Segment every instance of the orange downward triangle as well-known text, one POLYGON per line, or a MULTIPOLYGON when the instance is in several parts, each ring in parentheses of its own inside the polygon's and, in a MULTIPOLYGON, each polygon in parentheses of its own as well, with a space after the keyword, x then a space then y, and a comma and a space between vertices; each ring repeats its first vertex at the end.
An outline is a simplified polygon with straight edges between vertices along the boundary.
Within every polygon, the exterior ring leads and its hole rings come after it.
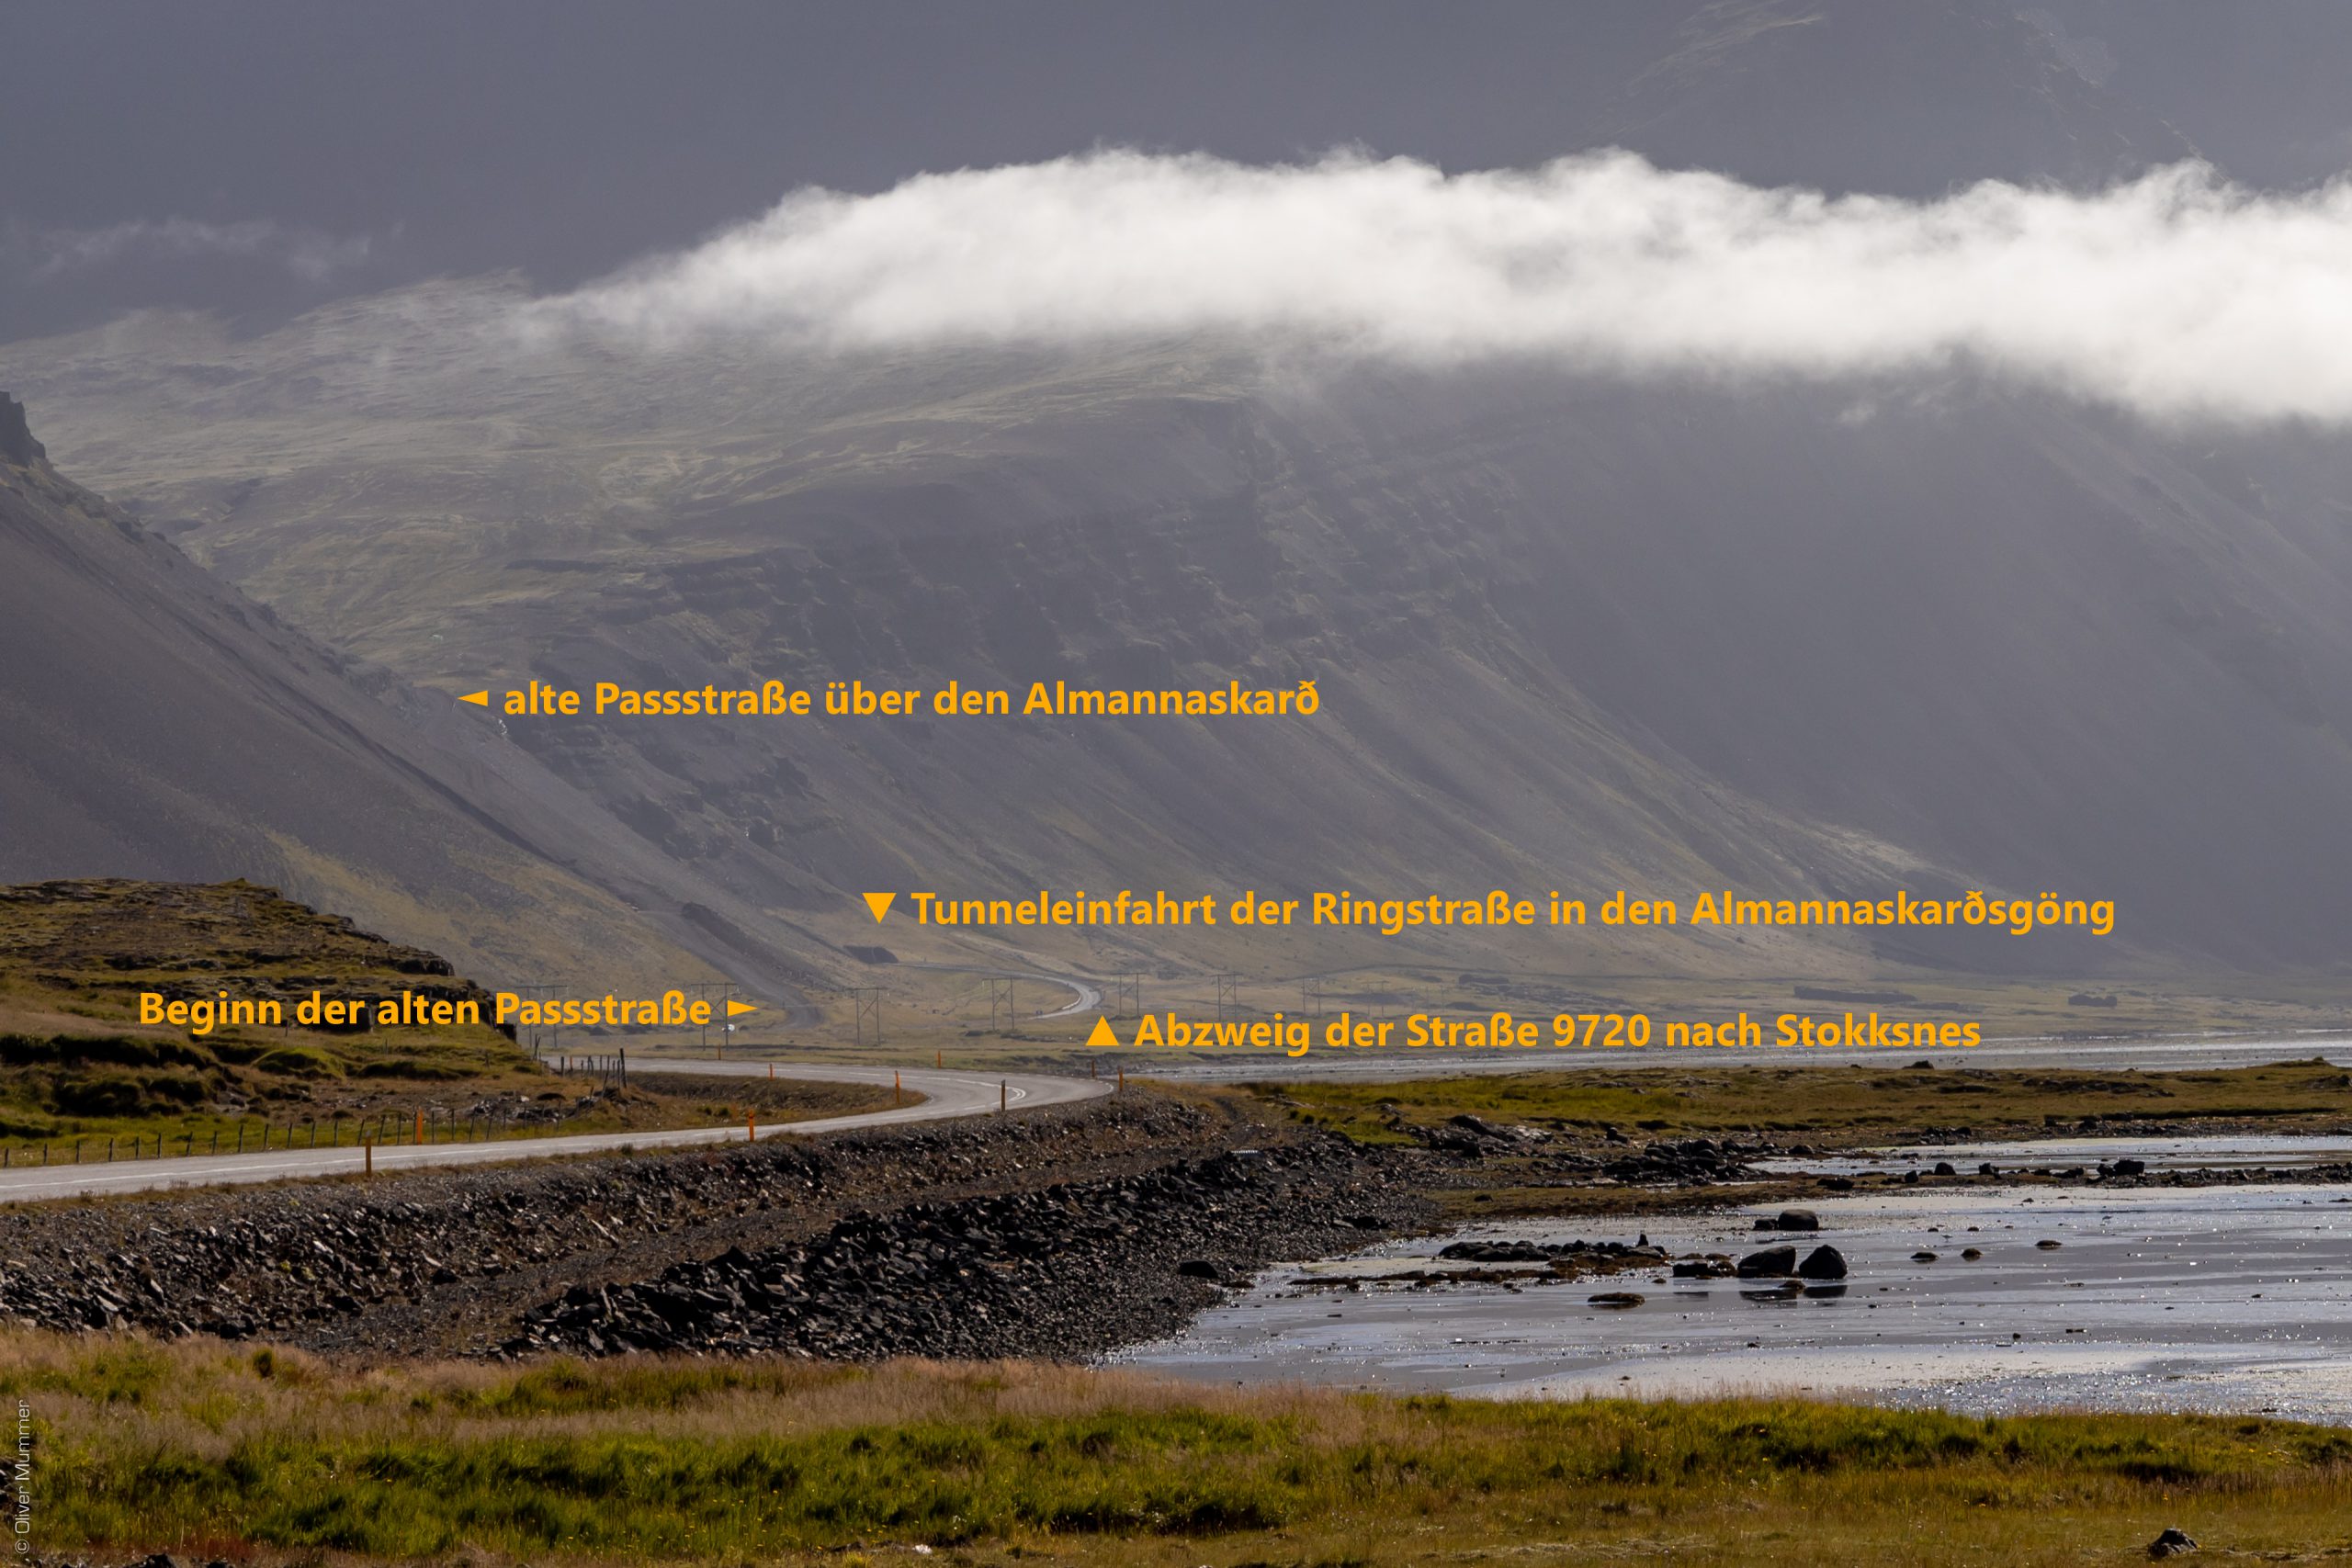
POLYGON ((888 914, 895 899, 895 893, 869 892, 862 895, 876 922, 880 923, 888 914))

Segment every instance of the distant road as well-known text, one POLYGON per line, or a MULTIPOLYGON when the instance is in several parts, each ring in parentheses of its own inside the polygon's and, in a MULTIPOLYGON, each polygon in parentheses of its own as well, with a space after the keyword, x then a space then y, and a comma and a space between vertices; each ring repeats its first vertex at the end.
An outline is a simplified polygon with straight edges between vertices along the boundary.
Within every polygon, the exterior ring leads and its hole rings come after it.
POLYGON ((1827 1049, 1767 1046, 1749 1049, 1669 1047, 1621 1048, 1433 1049, 1378 1052, 1316 1047, 1295 1061, 1271 1050, 1189 1054, 1173 1050, 1120 1051, 1116 1057, 1127 1071, 1155 1077, 1195 1081, 1278 1081, 1283 1079, 1364 1082, 1501 1072, 1647 1067, 1867 1066, 1890 1069, 1926 1058, 1943 1067, 2179 1070, 2243 1066, 2321 1056, 2352 1066, 2352 1038, 2330 1033, 2242 1040, 2190 1038, 2123 1041, 1996 1040, 1971 1049, 1827 1049))
POLYGON ((901 967, 1042 983, 1063 987, 1072 992, 1072 999, 1061 1007, 1031 1014, 1036 1020, 1050 1020, 1099 1010, 1103 997, 1100 988, 1090 982, 1074 976, 1063 976, 1032 970, 978 967, 927 962, 906 962, 901 967))
MULTIPOLYGON (((364 1168, 363 1150, 347 1145, 338 1148, 274 1150, 231 1156, 162 1158, 0 1169, 0 1203, 358 1174, 364 1168)), ((1009 1109, 1030 1109, 1094 1098, 1111 1091, 1111 1083, 1040 1074, 990 1074, 908 1068, 896 1070, 906 1090, 925 1097, 918 1104, 862 1113, 776 1123, 761 1134, 821 1133, 995 1113, 1001 1095, 1009 1109)), ((741 1126, 509 1139, 490 1142, 379 1147, 373 1160, 379 1172, 612 1153, 625 1146, 639 1149, 690 1147, 743 1142, 746 1130, 741 1126)), ((637 1065, 643 1073, 766 1077, 767 1062, 677 1060, 648 1056, 637 1065)), ((888 1066, 776 1065, 776 1077, 888 1086, 895 1069, 888 1066)))

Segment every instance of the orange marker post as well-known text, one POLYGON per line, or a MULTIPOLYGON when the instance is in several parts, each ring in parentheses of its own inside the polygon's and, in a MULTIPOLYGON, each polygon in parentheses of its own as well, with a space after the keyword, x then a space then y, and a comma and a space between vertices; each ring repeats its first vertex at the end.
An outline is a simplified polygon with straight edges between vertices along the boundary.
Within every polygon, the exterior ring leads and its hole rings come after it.
POLYGON ((756 1142, 756 1134, 755 1113, 747 1111, 746 1119, 747 1132, 747 1142, 756 1142))

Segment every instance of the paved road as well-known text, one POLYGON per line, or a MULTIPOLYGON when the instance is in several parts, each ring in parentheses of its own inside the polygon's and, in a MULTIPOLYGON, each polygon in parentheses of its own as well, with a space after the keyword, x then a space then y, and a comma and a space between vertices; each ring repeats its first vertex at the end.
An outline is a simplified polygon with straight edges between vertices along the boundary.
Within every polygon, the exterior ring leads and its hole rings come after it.
POLYGON ((2243 1066, 2322 1056, 2352 1066, 2352 1041, 2338 1033, 2316 1033, 2259 1039, 2181 1038, 2125 1041, 1997 1040, 1965 1049, 1687 1048, 1653 1045, 1638 1049, 1567 1048, 1446 1049, 1374 1052, 1315 1046, 1304 1058, 1292 1059, 1275 1051, 1121 1051, 1117 1058, 1129 1073, 1172 1079, 1233 1081, 1316 1080, 1362 1082, 1500 1072, 1643 1067, 1844 1066, 1853 1064, 1895 1068, 1924 1058, 1947 1067, 2182 1070, 2243 1066))
POLYGON ((1051 1020, 1100 1009, 1103 992, 1091 983, 1079 977, 1035 971, 981 967, 925 962, 907 962, 901 967, 1043 983, 1066 988, 1073 994, 1072 999, 1061 1007, 1031 1014, 1036 1020, 1051 1020))
MULTIPOLYGON (((282 1150, 231 1155, 0 1169, 0 1202, 30 1201, 187 1187, 229 1185, 358 1173, 363 1168, 363 1150, 349 1147, 282 1150)), ((800 1134, 992 1113, 999 1110, 1001 1091, 1010 1108, 1025 1109, 1089 1099, 1110 1092, 1111 1082, 1037 1074, 994 1075, 909 1068, 899 1070, 905 1089, 926 1098, 907 1107, 777 1124, 774 1132, 800 1134)), ((378 1148, 373 1160, 379 1172, 615 1152, 619 1148, 687 1147, 743 1141, 746 1130, 736 1126, 650 1133, 639 1132, 378 1148)), ((766 1077, 767 1063, 694 1061, 644 1057, 639 1071, 719 1077, 766 1077)), ((777 1066, 776 1077, 834 1082, 890 1084, 894 1070, 888 1066, 777 1066)))

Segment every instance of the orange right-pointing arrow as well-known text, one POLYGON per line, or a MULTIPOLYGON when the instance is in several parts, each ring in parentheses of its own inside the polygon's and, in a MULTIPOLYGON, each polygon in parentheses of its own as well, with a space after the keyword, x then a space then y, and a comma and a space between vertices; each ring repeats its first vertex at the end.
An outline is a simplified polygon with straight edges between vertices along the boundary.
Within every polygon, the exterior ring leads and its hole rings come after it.
POLYGON ((727 1017, 731 1018, 758 1010, 757 1004, 754 1004, 729 999, 727 1003, 727 1017))

